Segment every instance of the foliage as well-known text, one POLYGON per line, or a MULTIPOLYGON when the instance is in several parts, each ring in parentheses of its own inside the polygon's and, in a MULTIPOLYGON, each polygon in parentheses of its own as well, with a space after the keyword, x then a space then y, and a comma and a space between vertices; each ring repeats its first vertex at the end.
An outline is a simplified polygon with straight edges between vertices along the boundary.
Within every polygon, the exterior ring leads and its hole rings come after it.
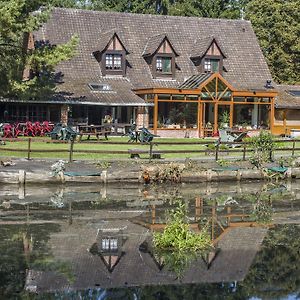
POLYGON ((270 200, 265 201, 261 199, 259 199, 255 204, 251 215, 258 224, 270 224, 272 221, 273 211, 272 204, 270 200))
POLYGON ((64 45, 52 45, 44 41, 36 41, 34 49, 26 50, 29 34, 37 29, 47 20, 50 11, 49 7, 39 11, 40 6, 47 3, 47 1, 38 0, 30 1, 20 0, 2 1, 0 2, 0 54, 1 58, 0 63, 0 96, 5 97, 17 97, 23 99, 37 99, 44 98, 51 95, 54 91, 56 82, 60 74, 55 74, 55 67, 59 62, 72 58, 78 43, 78 37, 74 36, 64 45), (31 75, 28 80, 23 80, 24 70, 31 70, 31 75))
POLYGON ((225 167, 229 165, 230 163, 230 161, 223 159, 219 159, 217 162, 220 166, 225 167))
POLYGON ((178 201, 177 208, 171 210, 168 217, 167 225, 162 233, 158 232, 154 233, 153 243, 155 255, 163 259, 164 263, 168 268, 176 273, 179 278, 183 272, 190 264, 192 260, 196 258, 197 254, 200 252, 206 251, 212 247, 211 240, 206 227, 202 228, 200 233, 196 233, 190 230, 187 215, 186 206, 182 201, 178 201))
POLYGON ((228 124, 230 120, 230 113, 226 110, 225 110, 220 117, 220 127, 221 129, 224 128, 228 127, 228 124))
POLYGON ((251 145, 254 150, 254 153, 250 159, 250 162, 256 166, 257 168, 261 168, 263 163, 272 160, 272 152, 275 146, 273 137, 271 133, 267 131, 260 131, 260 134, 249 139, 251 145))
POLYGON ((250 0, 246 8, 246 12, 247 18, 251 21, 263 52, 271 69, 273 77, 275 80, 281 83, 300 83, 300 67, 299 63, 300 59, 300 25, 299 21, 300 17, 300 0, 268 0, 264 1, 256 0, 250 0))
POLYGON ((184 203, 178 201, 178 207, 171 210, 168 219, 167 224, 162 234, 158 232, 154 234, 154 245, 157 249, 164 250, 169 250, 173 252, 189 251, 193 252, 205 250, 211 247, 211 241, 209 236, 204 227, 200 233, 196 233, 190 230, 189 225, 186 219, 186 207, 184 203))

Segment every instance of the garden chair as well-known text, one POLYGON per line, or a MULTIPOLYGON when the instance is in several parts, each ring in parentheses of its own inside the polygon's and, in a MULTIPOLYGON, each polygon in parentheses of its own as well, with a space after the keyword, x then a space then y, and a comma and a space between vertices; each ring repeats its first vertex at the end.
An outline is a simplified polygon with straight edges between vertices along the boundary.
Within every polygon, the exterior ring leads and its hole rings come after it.
POLYGON ((131 142, 137 142, 138 140, 138 133, 136 127, 137 127, 136 124, 132 124, 128 131, 127 135, 129 138, 128 143, 131 142))
POLYGON ((35 136, 42 136, 43 132, 42 126, 41 126, 40 122, 36 121, 38 122, 36 122, 33 124, 33 128, 35 136))
POLYGON ((3 137, 6 138, 13 138, 14 136, 13 130, 13 126, 10 124, 5 124, 3 127, 3 137))
POLYGON ((14 131, 13 129, 14 133, 14 137, 18 137, 22 132, 22 130, 20 124, 21 123, 16 123, 12 126, 14 126, 14 131))
MULTIPOLYGON (((248 132, 243 132, 236 136, 229 134, 227 130, 222 129, 220 130, 219 131, 219 142, 222 143, 226 144, 228 142, 232 143, 235 142, 240 142, 246 137, 247 133, 248 132)), ((233 147, 233 148, 242 146, 239 144, 230 144, 229 147, 233 147)))
POLYGON ((158 136, 151 133, 147 128, 144 127, 139 129, 140 131, 139 135, 138 136, 138 140, 142 143, 150 143, 153 139, 154 137, 158 137, 158 136))
POLYGON ((35 136, 35 132, 32 122, 28 121, 27 120, 26 125, 24 132, 25 137, 26 136, 30 136, 34 137, 35 136))

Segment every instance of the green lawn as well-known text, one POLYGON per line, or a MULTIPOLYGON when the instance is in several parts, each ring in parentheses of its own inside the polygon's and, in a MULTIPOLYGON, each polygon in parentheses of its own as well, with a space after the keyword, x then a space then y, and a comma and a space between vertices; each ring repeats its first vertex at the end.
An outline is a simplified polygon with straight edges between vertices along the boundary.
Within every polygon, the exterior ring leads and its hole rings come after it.
MULTIPOLYGON (((192 143, 189 145, 168 145, 162 144, 154 145, 153 150, 155 151, 170 150, 176 150, 187 151, 182 153, 163 153, 162 158, 189 158, 204 157, 206 153, 188 153, 189 150, 203 150, 208 149, 206 145, 191 144, 195 142, 203 141, 205 143, 209 140, 195 139, 186 139, 156 138, 153 142, 162 143, 180 143, 178 142, 192 143)), ((138 149, 149 150, 149 145, 141 145, 138 143, 127 143, 128 137, 110 137, 108 141, 102 140, 99 142, 95 139, 88 141, 84 140, 82 144, 77 142, 74 145, 74 150, 92 150, 113 151, 117 151, 121 150, 126 151, 130 149, 138 149), (117 142, 121 144, 110 144, 110 142, 117 142)), ((68 151, 70 145, 66 143, 52 143, 50 139, 46 138, 32 138, 31 149, 34 150, 49 150, 53 152, 31 152, 31 158, 44 158, 67 159, 69 155, 68 152, 61 152, 61 150, 68 151)), ((26 138, 19 141, 13 142, 6 142, 6 145, 0 146, 0 157, 20 157, 27 158, 28 141, 26 138), (19 149, 23 149, 24 152, 9 151, 5 148, 19 149)), ((74 152, 73 159, 90 159, 103 160, 129 158, 129 154, 113 154, 91 153, 78 153, 74 152)), ((278 151, 276 155, 290 155, 292 151, 278 151)), ((279 147, 292 147, 292 143, 286 144, 280 143, 279 147)), ((242 157, 242 153, 231 153, 230 156, 242 157)), ((141 158, 148 158, 149 154, 142 154, 141 158)), ((224 154, 220 154, 220 157, 226 159, 226 153, 224 154)), ((296 147, 300 147, 300 142, 296 142, 296 147)), ((299 154, 300 152, 296 150, 295 154, 299 154)))

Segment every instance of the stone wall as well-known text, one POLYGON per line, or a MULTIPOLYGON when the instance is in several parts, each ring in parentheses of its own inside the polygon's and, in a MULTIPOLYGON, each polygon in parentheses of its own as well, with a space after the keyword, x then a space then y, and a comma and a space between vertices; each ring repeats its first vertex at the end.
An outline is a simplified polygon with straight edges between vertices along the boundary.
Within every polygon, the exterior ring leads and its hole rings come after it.
POLYGON ((60 119, 61 123, 67 125, 68 123, 68 112, 69 108, 68 105, 62 105, 61 108, 61 117, 60 119))

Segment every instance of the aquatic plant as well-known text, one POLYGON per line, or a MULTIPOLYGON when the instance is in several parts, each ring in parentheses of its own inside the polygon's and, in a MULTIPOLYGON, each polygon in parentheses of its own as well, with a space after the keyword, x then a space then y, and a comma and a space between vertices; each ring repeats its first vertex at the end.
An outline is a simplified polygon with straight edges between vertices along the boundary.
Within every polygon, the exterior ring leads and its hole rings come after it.
POLYGON ((203 227, 200 232, 195 232, 191 230, 188 223, 186 205, 181 201, 177 201, 177 208, 170 210, 167 220, 167 224, 163 232, 158 232, 154 233, 153 242, 155 255, 161 258, 166 266, 180 277, 182 273, 188 266, 198 255, 198 254, 206 251, 212 248, 212 244, 210 236, 208 233, 207 227, 203 227))
POLYGON ((158 232, 154 233, 154 245, 157 249, 164 250, 170 250, 174 252, 186 251, 190 251, 194 252, 208 249, 211 245, 211 239, 205 227, 198 233, 191 230, 189 225, 187 221, 186 205, 180 201, 178 201, 178 207, 170 211, 168 218, 166 227, 162 233, 158 232))

